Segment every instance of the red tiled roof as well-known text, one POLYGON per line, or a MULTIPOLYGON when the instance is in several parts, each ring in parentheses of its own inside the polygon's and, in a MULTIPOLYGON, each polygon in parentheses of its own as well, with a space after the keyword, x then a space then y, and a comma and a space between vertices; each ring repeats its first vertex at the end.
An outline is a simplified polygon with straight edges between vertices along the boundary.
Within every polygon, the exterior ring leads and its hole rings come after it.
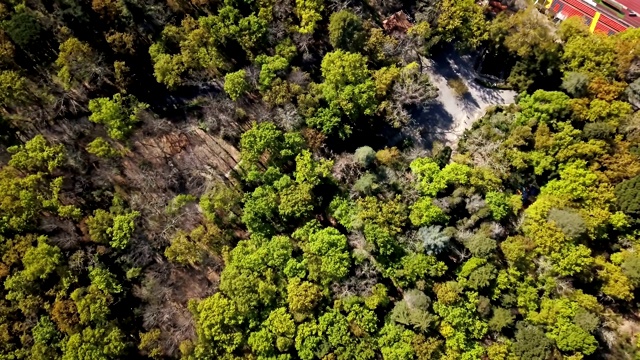
POLYGON ((608 14, 602 13, 601 17, 600 15, 599 23, 603 23, 617 32, 621 32, 625 30, 627 27, 622 24, 611 17, 613 16, 608 14))
POLYGON ((581 0, 554 0, 550 9, 556 13, 560 13, 567 18, 575 16, 581 17, 587 25, 590 25, 597 12, 599 12, 600 16, 594 30, 603 32, 609 34, 621 32, 630 27, 640 27, 640 0, 615 0, 619 3, 628 8, 624 12, 624 18, 620 17, 619 13, 602 4, 595 5, 595 7, 581 0), (633 17, 629 15, 629 11, 633 11, 639 15, 633 17))
POLYGON ((579 0, 564 0, 566 4, 567 4, 581 11, 592 18, 595 16, 596 10, 588 5, 584 3, 579 0))

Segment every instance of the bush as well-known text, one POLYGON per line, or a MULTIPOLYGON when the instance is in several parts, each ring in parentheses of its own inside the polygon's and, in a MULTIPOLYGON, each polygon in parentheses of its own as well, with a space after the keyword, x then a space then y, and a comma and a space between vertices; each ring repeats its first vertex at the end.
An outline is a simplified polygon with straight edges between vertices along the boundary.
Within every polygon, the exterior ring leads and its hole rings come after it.
POLYGON ((86 150, 90 153, 99 157, 104 158, 113 158, 121 156, 122 154, 110 145, 108 141, 101 137, 99 137, 87 145, 86 150))
POLYGON ((480 257, 486 257, 490 255, 494 252, 497 247, 497 242, 494 240, 482 234, 477 234, 464 242, 465 247, 467 247, 473 256, 480 257))
POLYGON ((425 252, 430 255, 436 255, 445 250, 449 244, 450 239, 451 237, 443 231, 441 226, 430 226, 426 227, 422 227, 417 231, 416 237, 420 242, 425 252))
POLYGON ((224 85, 224 89, 231 99, 235 101, 246 92, 250 89, 247 80, 246 70, 238 70, 238 71, 226 74, 225 79, 224 85))
POLYGON ((515 337, 516 341, 512 344, 512 349, 515 355, 520 359, 539 360, 544 360, 548 359, 551 352, 553 341, 547 337, 543 330, 538 327, 520 322, 515 337))
POLYGON ((636 214, 640 213, 640 175, 633 178, 623 182, 619 184, 615 187, 615 192, 618 204, 621 210, 626 213, 631 214, 636 214))
POLYGON ((364 195, 368 195, 375 191, 378 186, 376 182, 377 182, 377 178, 374 174, 368 173, 358 179, 354 184, 352 189, 356 192, 364 195))
POLYGON ((375 155, 375 159, 380 163, 386 166, 391 166, 397 162, 401 155, 400 151, 395 147, 390 148, 386 148, 378 151, 375 155))
POLYGON ((583 131, 583 138, 588 139, 602 139, 604 140, 612 138, 616 131, 616 127, 610 124, 603 122, 596 122, 594 123, 588 123, 584 126, 583 131))
POLYGON ((458 98, 462 98, 463 97, 469 93, 469 90, 467 86, 464 81, 460 78, 453 78, 455 79, 451 79, 447 80, 447 85, 453 90, 455 94, 458 98))
POLYGON ((510 327, 514 322, 514 315, 510 312, 512 311, 504 308, 498 307, 493 310, 493 315, 488 324, 490 329, 494 331, 499 332, 504 328, 510 327))
POLYGON ((587 92, 587 86, 589 82, 589 77, 583 74, 574 72, 565 73, 561 87, 564 90, 570 95, 575 98, 583 97, 587 92))
POLYGON ((587 231, 587 226, 585 222, 582 217, 578 213, 571 211, 564 210, 552 208, 549 213, 548 220, 554 222, 562 231, 568 238, 576 238, 581 236, 587 231))
POLYGON ((364 146, 357 149, 354 154, 354 160, 362 166, 367 167, 376 159, 376 153, 370 146, 364 146))

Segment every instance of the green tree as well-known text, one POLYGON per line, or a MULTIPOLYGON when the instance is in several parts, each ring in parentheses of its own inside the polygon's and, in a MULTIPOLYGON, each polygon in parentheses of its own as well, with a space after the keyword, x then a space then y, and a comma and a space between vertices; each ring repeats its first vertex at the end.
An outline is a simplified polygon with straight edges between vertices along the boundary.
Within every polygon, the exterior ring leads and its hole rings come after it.
POLYGON ((329 25, 329 40, 333 48, 356 52, 364 45, 365 38, 365 34, 361 18, 349 10, 342 10, 331 14, 329 25))
POLYGON ((92 48, 87 44, 72 36, 60 45, 58 57, 54 64, 59 68, 58 76, 65 89, 69 90, 76 86, 81 85, 87 86, 92 77, 96 75, 98 70, 97 61, 97 57, 92 48))
POLYGON ((295 14, 296 14, 300 21, 300 25, 297 27, 297 31, 302 34, 313 34, 316 27, 316 23, 322 19, 322 12, 324 8, 324 2, 321 0, 296 0, 295 14))
POLYGON ((101 158, 116 158, 123 155, 122 153, 114 148, 108 141, 101 137, 98 137, 86 146, 86 151, 101 158))
POLYGON ((37 171, 51 172, 62 165, 65 160, 65 153, 64 146, 60 144, 59 145, 49 146, 43 135, 37 135, 23 145, 11 146, 6 150, 13 155, 9 161, 9 165, 21 170, 29 172, 39 172, 37 171))
POLYGON ((355 152, 353 157, 356 162, 363 167, 367 167, 372 164, 376 157, 376 153, 371 147, 367 146, 357 148, 355 152))
POLYGON ((116 249, 123 250, 127 247, 135 229, 135 221, 140 215, 138 211, 133 211, 124 214, 120 214, 113 217, 113 226, 107 230, 107 234, 111 237, 110 246, 116 249))
POLYGON ((472 0, 464 0, 460 1, 452 0, 444 0, 438 3, 438 16, 436 22, 437 26, 436 29, 444 42, 450 42, 457 40, 466 46, 474 48, 478 46, 482 41, 487 39, 487 26, 482 9, 472 0))
POLYGON ((247 76, 245 70, 238 70, 238 71, 226 74, 224 84, 224 89, 231 99, 235 101, 243 95, 249 90, 249 85, 247 81, 247 76))
POLYGON ((89 105, 89 109, 92 113, 89 118, 90 121, 107 126, 107 134, 114 139, 119 140, 125 140, 133 130, 134 125, 140 121, 139 116, 139 112, 147 108, 147 104, 138 102, 136 98, 130 95, 124 96, 118 93, 114 95, 111 99, 107 98, 98 98, 90 100, 89 105))
POLYGON ((231 353, 240 346, 244 338, 241 326, 245 318, 236 306, 235 302, 227 298, 221 293, 217 293, 212 296, 204 299, 198 302, 191 302, 189 305, 195 319, 196 325, 196 332, 199 340, 194 351, 195 358, 216 358, 231 353))
POLYGON ((94 360, 113 359, 117 359, 124 355, 127 346, 125 336, 121 330, 114 326, 104 328, 92 328, 88 327, 77 333, 70 336, 63 347, 63 351, 62 360, 84 360, 89 359, 94 360))
POLYGON ((304 253, 303 255, 307 262, 309 270, 309 279, 319 282, 325 285, 335 281, 339 280, 347 275, 349 271, 351 260, 347 245, 347 240, 345 236, 339 233, 337 229, 328 227, 311 233, 306 240, 303 246, 304 253))
POLYGON ((640 175, 625 181, 619 184, 615 188, 615 192, 618 205, 623 212, 630 214, 636 214, 640 213, 640 175))
POLYGON ((421 227, 435 225, 439 223, 442 223, 448 220, 448 216, 444 212, 444 211, 434 204, 432 198, 428 197, 420 197, 417 201, 411 208, 411 212, 409 218, 414 226, 421 227))

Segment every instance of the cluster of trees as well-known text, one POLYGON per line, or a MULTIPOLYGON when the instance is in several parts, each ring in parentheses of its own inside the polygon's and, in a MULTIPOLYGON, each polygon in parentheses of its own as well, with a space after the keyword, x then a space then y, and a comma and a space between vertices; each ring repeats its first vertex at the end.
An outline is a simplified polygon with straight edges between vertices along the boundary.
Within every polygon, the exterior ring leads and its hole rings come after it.
MULTIPOLYGON (((580 19, 569 19, 557 27, 534 7, 495 15, 470 0, 345 2, 325 0, 268 1, 148 0, 56 0, 0 3, 0 164, 0 358, 15 359, 386 359, 584 359, 600 354, 618 359, 638 356, 635 320, 640 283, 640 93, 640 30, 633 29, 611 36, 590 32, 580 19), (521 93, 514 105, 494 108, 467 130, 455 150, 436 144, 428 150, 413 136, 414 114, 424 111, 437 94, 423 68, 424 58, 450 48, 481 55, 489 72, 491 59, 500 58, 506 83, 521 93), (172 156, 188 147, 163 152, 164 159, 146 158, 139 145, 149 140, 188 139, 206 134, 238 147, 240 160, 228 173, 190 182, 192 174, 176 174, 172 156), (411 28, 383 30, 382 20, 400 9, 411 15, 411 28), (163 173, 163 161, 174 170, 163 173), (131 179, 137 170, 144 179, 131 179)), ((198 161, 216 163, 197 153, 198 161)))

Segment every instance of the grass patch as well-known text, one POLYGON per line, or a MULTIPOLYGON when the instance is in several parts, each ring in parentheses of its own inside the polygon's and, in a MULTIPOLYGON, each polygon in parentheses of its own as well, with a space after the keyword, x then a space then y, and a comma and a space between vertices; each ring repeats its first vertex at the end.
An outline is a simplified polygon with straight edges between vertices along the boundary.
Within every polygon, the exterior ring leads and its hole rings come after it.
POLYGON ((467 86, 461 78, 453 78, 455 79, 451 79, 447 80, 447 84, 454 92, 457 97, 461 98, 468 94, 469 90, 467 86))

